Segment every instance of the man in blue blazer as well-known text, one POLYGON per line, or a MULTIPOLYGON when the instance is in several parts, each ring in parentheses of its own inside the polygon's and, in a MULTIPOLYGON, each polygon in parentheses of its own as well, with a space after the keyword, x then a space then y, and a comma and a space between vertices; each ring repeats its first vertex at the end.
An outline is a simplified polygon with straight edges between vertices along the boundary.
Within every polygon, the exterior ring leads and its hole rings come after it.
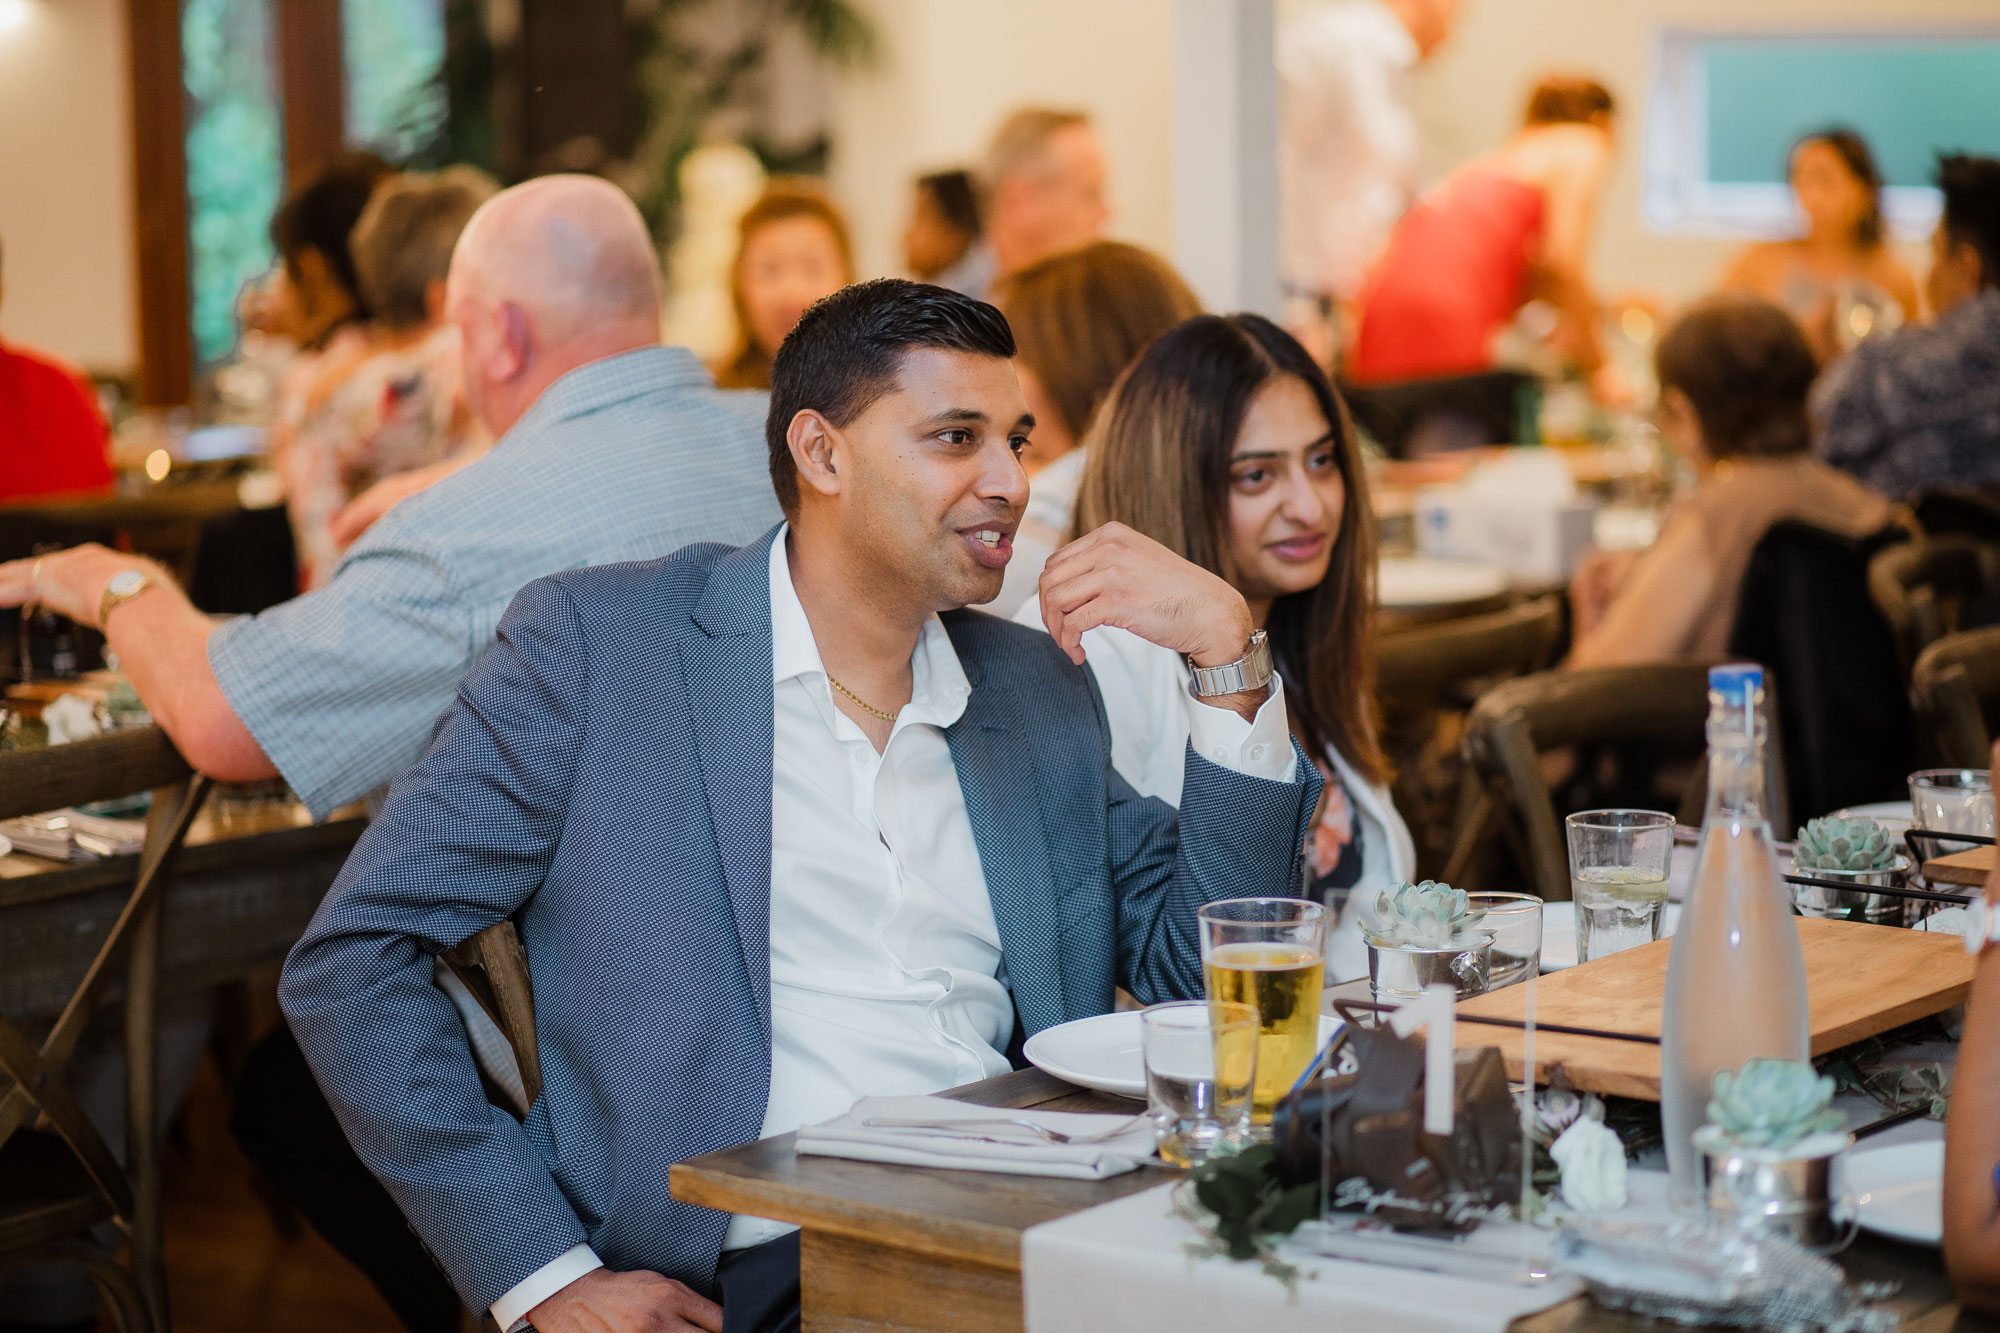
POLYGON ((1001 1072, 1021 1036, 1110 1009, 1116 984, 1149 1002, 1201 993, 1196 908, 1217 897, 1293 893, 1318 779, 1289 737, 1282 698, 1243 600, 1226 583, 1129 530, 1110 525, 1057 553, 1041 583, 1050 637, 965 609, 997 594, 1028 488, 1017 457, 1032 426, 1014 372, 1012 334, 992 306, 936 288, 887 279, 846 289, 811 309, 777 355, 767 433, 773 479, 788 521, 750 547, 693 546, 663 560, 574 571, 533 582, 518 596, 418 766, 402 776, 288 963, 280 992, 287 1015, 354 1147, 392 1192, 472 1308, 542 1332, 796 1328, 797 1236, 782 1225, 674 1203, 667 1189, 672 1162, 843 1113, 859 1095, 929 1092, 1001 1072), (1138 797, 1111 766, 1105 711, 1077 640, 1094 625, 1115 624, 1188 656, 1198 668, 1182 807, 1138 797), (534 982, 544 1090, 522 1124, 486 1102, 459 1016, 432 978, 435 955, 506 916, 518 919, 534 982))

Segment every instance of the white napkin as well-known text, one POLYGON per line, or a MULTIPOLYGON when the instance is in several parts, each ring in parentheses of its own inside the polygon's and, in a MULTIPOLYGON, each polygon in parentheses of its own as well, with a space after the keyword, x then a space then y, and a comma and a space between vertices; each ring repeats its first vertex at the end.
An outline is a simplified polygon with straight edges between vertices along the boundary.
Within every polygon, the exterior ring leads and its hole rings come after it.
POLYGON ((796 1137, 798 1153, 921 1166, 1098 1180, 1129 1172, 1154 1154, 1155 1142, 1151 1122, 1140 1118, 1129 1131, 1097 1144, 1065 1146, 1047 1142, 1027 1129, 1001 1122, 1022 1118, 1064 1134, 1087 1137, 1133 1120, 1128 1116, 1055 1112, 987 1107, 931 1096, 862 1098, 847 1114, 826 1122, 802 1127, 796 1137), (957 1131, 869 1127, 862 1123, 870 1118, 974 1122, 957 1131))

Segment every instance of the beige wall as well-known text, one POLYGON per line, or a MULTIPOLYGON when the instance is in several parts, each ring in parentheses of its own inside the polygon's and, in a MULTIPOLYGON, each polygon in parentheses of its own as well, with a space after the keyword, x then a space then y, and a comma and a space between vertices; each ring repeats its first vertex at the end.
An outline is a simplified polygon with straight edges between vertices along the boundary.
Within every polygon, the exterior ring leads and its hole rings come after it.
POLYGON ((834 95, 832 189, 852 221, 862 274, 901 272, 900 237, 909 207, 910 182, 918 173, 972 163, 1005 112, 1030 102, 1082 107, 1095 115, 1111 161, 1112 233, 1165 253, 1171 246, 1172 5, 1170 0, 865 0, 888 48, 879 71, 840 79, 834 95))
MULTIPOLYGON (((1648 291, 1679 301, 1700 294, 1712 284, 1745 238, 1726 234, 1659 234, 1641 217, 1638 118, 1643 113, 1657 32, 1663 27, 1774 30, 1912 23, 1993 22, 2000 12, 1994 0, 1465 0, 1461 25, 1452 42, 1418 73, 1417 104, 1427 146, 1427 170, 1434 176, 1474 153, 1490 148, 1510 131, 1539 72, 1560 68, 1592 73, 1611 87, 1630 116, 1600 217, 1593 265, 1605 292, 1648 291)), ((1921 274, 1925 252, 1921 243, 1904 243, 1904 259, 1921 274)))
POLYGON ((11 339, 37 344, 92 369, 128 371, 136 364, 134 245, 124 0, 0 0, 0 197, 0 245, 4 245, 4 294, 0 294, 0 333, 11 339))

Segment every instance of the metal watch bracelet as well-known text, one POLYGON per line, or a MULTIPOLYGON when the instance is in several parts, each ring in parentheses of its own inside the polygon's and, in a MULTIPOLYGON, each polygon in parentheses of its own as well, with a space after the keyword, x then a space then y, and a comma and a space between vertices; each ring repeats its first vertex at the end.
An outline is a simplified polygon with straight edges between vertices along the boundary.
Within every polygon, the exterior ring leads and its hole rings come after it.
POLYGON ((1252 634, 1244 654, 1234 661, 1213 667, 1198 666, 1190 658, 1188 664, 1192 674, 1191 693, 1198 698, 1210 698, 1266 688, 1274 675, 1273 661, 1266 632, 1260 628, 1252 634))

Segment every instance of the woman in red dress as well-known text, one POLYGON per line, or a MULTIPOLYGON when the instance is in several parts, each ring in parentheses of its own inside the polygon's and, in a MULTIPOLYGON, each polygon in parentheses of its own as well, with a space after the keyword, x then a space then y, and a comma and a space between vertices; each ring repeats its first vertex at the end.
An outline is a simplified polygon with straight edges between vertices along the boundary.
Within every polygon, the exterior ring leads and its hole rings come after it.
POLYGON ((1595 212, 1612 147, 1613 96, 1602 84, 1579 77, 1545 78, 1530 98, 1523 128, 1500 148, 1463 166, 1420 199, 1401 219, 1362 291, 1359 325, 1348 372, 1360 384, 1474 373, 1494 368, 1492 342, 1524 302, 1537 296, 1550 302, 1562 317, 1556 336, 1566 353, 1587 373, 1596 373, 1604 362, 1597 335, 1597 306, 1584 272, 1595 212))

